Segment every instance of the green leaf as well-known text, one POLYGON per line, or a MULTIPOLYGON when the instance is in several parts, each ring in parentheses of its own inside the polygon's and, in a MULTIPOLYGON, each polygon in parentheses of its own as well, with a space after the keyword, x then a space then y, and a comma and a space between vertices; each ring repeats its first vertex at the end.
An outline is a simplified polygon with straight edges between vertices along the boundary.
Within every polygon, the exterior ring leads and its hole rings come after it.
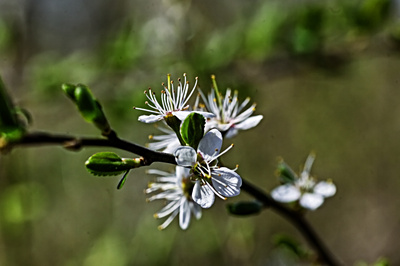
POLYGON ((181 120, 179 119, 175 116, 171 114, 166 116, 165 115, 164 119, 167 124, 175 133, 180 142, 182 146, 186 145, 185 141, 182 138, 180 131, 181 120))
POLYGON ((117 188, 118 190, 122 188, 126 181, 127 176, 129 172, 129 169, 123 176, 119 183, 118 182, 117 188))
POLYGON ((297 176, 293 170, 281 159, 279 159, 278 167, 276 172, 280 179, 280 180, 283 184, 290 183, 294 182, 297 178, 297 176))
POLYGON ((232 213, 231 214, 244 216, 245 215, 250 215, 257 214, 262 210, 263 206, 262 202, 256 201, 241 201, 236 203, 228 204, 227 206, 228 212, 232 213))
POLYGON ((192 112, 194 113, 189 114, 185 120, 183 122, 180 129, 182 137, 186 144, 190 146, 195 149, 197 149, 197 147, 200 141, 203 137, 204 135, 205 119, 202 115, 192 112))
POLYGON ((121 174, 133 168, 137 167, 133 162, 133 160, 125 159, 120 158, 118 155, 112 152, 101 152, 93 155, 84 163, 88 171, 94 175, 101 176, 113 176, 121 174))

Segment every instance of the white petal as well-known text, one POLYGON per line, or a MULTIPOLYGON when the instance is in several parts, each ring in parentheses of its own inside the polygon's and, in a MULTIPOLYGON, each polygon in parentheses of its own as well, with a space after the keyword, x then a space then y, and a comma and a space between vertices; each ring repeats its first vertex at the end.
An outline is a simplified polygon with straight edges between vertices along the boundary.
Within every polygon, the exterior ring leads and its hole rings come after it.
POLYGON ((192 111, 194 112, 202 115, 206 118, 214 118, 216 115, 210 112, 196 111, 192 111))
POLYGON ((179 223, 180 226, 182 230, 186 230, 188 228, 190 221, 191 216, 191 212, 188 200, 184 199, 183 199, 180 206, 179 223))
POLYGON ((177 182, 180 187, 182 186, 182 180, 188 178, 190 174, 190 169, 184 167, 178 166, 176 166, 176 174, 177 182))
POLYGON ((190 207, 193 215, 194 215, 197 220, 201 218, 202 215, 201 206, 194 202, 189 202, 190 207))
POLYGON ((330 197, 336 194, 336 187, 333 183, 324 181, 321 181, 315 186, 313 190, 315 194, 316 193, 321 195, 324 197, 330 197))
POLYGON ((163 151, 163 152, 173 154, 180 145, 180 143, 178 139, 174 139, 176 140, 171 141, 163 151))
POLYGON ((301 174, 301 176, 305 176, 305 177, 309 178, 309 177, 313 163, 315 159, 315 153, 311 152, 313 153, 310 153, 306 160, 305 165, 304 163, 304 168, 301 174))
POLYGON ((324 201, 324 197, 321 195, 313 193, 304 193, 300 200, 300 205, 305 208, 310 210, 314 210, 321 206, 324 201))
POLYGON ((238 133, 238 129, 237 129, 233 127, 232 127, 226 132, 225 137, 226 138, 231 138, 237 135, 238 133))
POLYGON ((210 208, 214 202, 215 198, 215 196, 211 188, 207 185, 202 185, 201 186, 200 181, 196 181, 192 193, 192 199, 203 208, 210 208))
POLYGON ((277 201, 286 203, 295 201, 299 199, 301 195, 301 193, 299 190, 299 189, 292 185, 288 184, 284 185, 282 185, 278 187, 271 191, 271 197, 277 201))
POLYGON ((218 154, 220 151, 222 144, 222 134, 216 129, 211 129, 210 131, 206 133, 199 143, 198 150, 203 155, 205 160, 209 159, 214 155, 218 154))
POLYGON ((219 127, 218 126, 218 122, 214 119, 208 119, 206 120, 205 129, 204 128, 205 132, 207 132, 211 129, 219 127))
POLYGON ((182 121, 186 119, 186 117, 193 111, 173 111, 172 114, 178 118, 178 119, 182 121))
POLYGON ((225 167, 221 167, 221 168, 213 170, 212 173, 212 182, 213 186, 218 193, 225 197, 231 197, 236 196, 240 194, 240 188, 242 184, 242 180, 240 176, 235 172, 225 167))
POLYGON ((181 166, 191 166, 195 164, 197 159, 197 155, 196 151, 192 148, 187 146, 182 146, 175 150, 175 159, 178 165, 181 166))
POLYGON ((223 132, 224 132, 230 129, 232 125, 231 123, 227 123, 221 124, 223 123, 218 123, 217 128, 219 130, 223 132))
POLYGON ((163 117, 162 115, 141 115, 141 117, 140 115, 138 119, 140 122, 149 123, 153 123, 159 121, 160 121, 164 118, 163 117))
POLYGON ((259 123, 263 118, 263 116, 262 115, 258 115, 256 116, 250 117, 246 119, 240 123, 235 125, 234 127, 241 130, 246 130, 254 127, 258 125, 259 123))

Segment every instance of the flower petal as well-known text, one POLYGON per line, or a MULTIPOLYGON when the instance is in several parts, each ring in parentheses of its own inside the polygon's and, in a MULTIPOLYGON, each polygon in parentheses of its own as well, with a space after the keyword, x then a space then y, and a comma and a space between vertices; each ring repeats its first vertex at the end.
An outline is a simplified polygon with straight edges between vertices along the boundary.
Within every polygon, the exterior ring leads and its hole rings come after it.
POLYGON ((236 196, 240 194, 240 188, 242 184, 242 180, 240 176, 235 172, 225 167, 221 167, 212 171, 212 182, 213 186, 218 193, 225 197, 231 197, 236 196))
POLYGON ((173 110, 172 115, 176 116, 179 120, 184 121, 186 118, 192 111, 174 111, 173 110))
POLYGON ((324 201, 324 197, 321 195, 314 193, 304 193, 300 200, 300 205, 305 208, 310 210, 314 210, 321 206, 322 205, 324 201))
POLYGON ((322 181, 315 185, 313 192, 323 196, 324 197, 329 197, 333 196, 336 192, 336 187, 332 182, 322 181))
POLYGON ((232 138, 237 135, 239 131, 237 131, 239 130, 233 127, 231 127, 226 133, 224 137, 227 138, 232 138))
POLYGON ((186 198, 182 198, 181 205, 180 205, 179 224, 182 230, 186 230, 188 228, 190 221, 191 215, 191 211, 189 203, 187 199, 186 198))
POLYGON ((206 133, 202 139, 200 141, 198 146, 198 150, 203 156, 206 161, 209 161, 206 159, 211 159, 212 156, 217 154, 220 152, 222 145, 222 136, 221 132, 216 129, 211 129, 210 131, 206 133))
POLYGON ((209 186, 208 184, 201 185, 199 179, 197 182, 196 180, 192 193, 192 199, 203 208, 210 208, 214 202, 215 198, 215 196, 212 190, 209 186))
POLYGON ((175 159, 178 165, 181 166, 191 166, 196 163, 197 159, 197 155, 196 151, 192 148, 187 146, 182 146, 175 150, 175 159))
POLYGON ((162 115, 143 115, 139 116, 138 120, 141 122, 148 123, 152 123, 160 121, 164 118, 163 117, 162 115))
POLYGON ((250 117, 241 122, 242 123, 235 124, 234 128, 241 130, 246 130, 254 127, 258 125, 259 123, 263 118, 263 116, 262 115, 258 115, 256 116, 250 117))
POLYGON ((195 217, 197 220, 201 218, 202 214, 201 207, 197 203, 193 202, 190 201, 189 203, 192 213, 195 217))
POLYGON ((178 166, 176 166, 176 181, 179 187, 183 186, 182 185, 182 181, 183 179, 187 179, 190 175, 190 169, 184 167, 178 166))
POLYGON ((295 201, 299 199, 301 195, 301 193, 298 188, 292 185, 288 184, 279 186, 278 187, 271 191, 271 197, 277 201, 286 203, 295 201))
POLYGON ((206 118, 212 118, 216 117, 216 115, 210 112, 198 111, 192 111, 199 114, 200 114, 206 118))

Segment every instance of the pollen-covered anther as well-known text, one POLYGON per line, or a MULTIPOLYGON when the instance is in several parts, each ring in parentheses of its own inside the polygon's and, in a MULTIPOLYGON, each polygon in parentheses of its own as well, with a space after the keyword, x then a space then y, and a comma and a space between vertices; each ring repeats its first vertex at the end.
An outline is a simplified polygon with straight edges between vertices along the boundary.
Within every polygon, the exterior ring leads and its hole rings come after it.
POLYGON ((153 138, 153 135, 149 135, 148 138, 150 140, 154 139, 153 138))

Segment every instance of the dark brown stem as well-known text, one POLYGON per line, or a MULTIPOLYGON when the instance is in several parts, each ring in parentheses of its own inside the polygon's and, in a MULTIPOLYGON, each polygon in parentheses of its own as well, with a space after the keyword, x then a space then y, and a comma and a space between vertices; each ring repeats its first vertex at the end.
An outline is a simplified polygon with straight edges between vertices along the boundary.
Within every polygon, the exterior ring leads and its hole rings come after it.
MULTIPOLYGON (((111 134, 108 138, 79 138, 74 136, 66 135, 51 134, 43 132, 33 132, 25 135, 19 142, 11 144, 5 148, 11 148, 15 146, 60 145, 70 150, 78 150, 84 147, 113 147, 133 153, 143 157, 145 161, 144 165, 149 165, 154 162, 162 162, 176 165, 175 157, 171 154, 164 153, 151 150, 139 145, 118 138, 115 133, 111 134)), ((318 258, 326 264, 331 266, 340 265, 314 230, 301 213, 288 208, 272 199, 269 195, 242 178, 243 181, 241 189, 254 197, 254 198, 263 203, 266 208, 270 208, 287 219, 300 231, 310 244, 318 253, 318 258)))
POLYGON ((145 160, 145 165, 149 165, 154 162, 160 162, 172 164, 176 164, 174 156, 170 154, 154 151, 133 143, 121 139, 115 136, 107 139, 103 138, 83 138, 67 135, 51 134, 43 132, 35 132, 26 134, 19 142, 11 144, 14 146, 26 146, 49 145, 58 145, 70 150, 79 150, 84 147, 112 147, 127 151, 142 156, 145 160))
POLYGON ((337 265, 341 265, 334 257, 324 243, 319 237, 312 227, 301 213, 288 208, 273 199, 266 193, 262 191, 258 188, 242 178, 242 185, 241 189, 253 196, 259 201, 263 203, 266 208, 270 208, 281 215, 289 220, 303 235, 311 246, 317 251, 319 259, 328 265, 334 266, 337 265))

